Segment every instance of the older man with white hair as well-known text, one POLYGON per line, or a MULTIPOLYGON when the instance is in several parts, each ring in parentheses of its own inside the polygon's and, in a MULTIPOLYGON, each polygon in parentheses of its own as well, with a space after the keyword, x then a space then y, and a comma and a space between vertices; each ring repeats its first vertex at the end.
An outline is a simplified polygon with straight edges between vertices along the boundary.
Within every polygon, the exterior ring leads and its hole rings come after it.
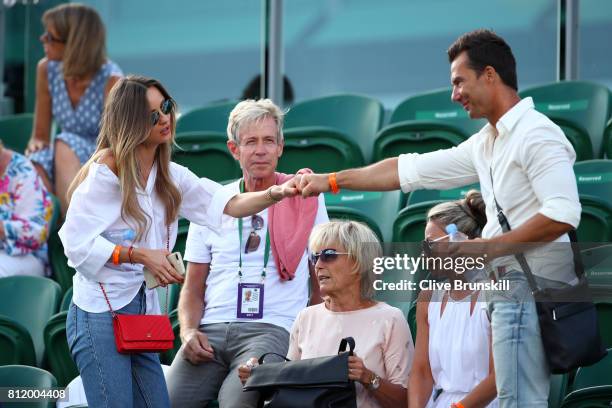
MULTIPOLYGON (((309 303, 309 278, 313 271, 308 262, 307 246, 310 233, 314 226, 329 221, 322 195, 305 200, 299 197, 278 203, 251 217, 240 219, 224 216, 220 230, 216 232, 203 226, 191 224, 187 240, 185 258, 188 262, 187 276, 179 302, 180 335, 183 344, 174 361, 167 377, 171 404, 176 407, 201 407, 218 397, 221 408, 256 407, 259 395, 254 392, 243 392, 237 373, 237 367, 249 359, 271 351, 286 356, 289 340, 289 332, 297 314, 309 303)), ((275 171, 283 150, 283 112, 269 99, 241 101, 229 115, 227 146, 242 168, 243 178, 223 187, 232 191, 262 191, 291 177, 275 171)), ((311 304, 320 302, 318 282, 311 277, 311 304)))

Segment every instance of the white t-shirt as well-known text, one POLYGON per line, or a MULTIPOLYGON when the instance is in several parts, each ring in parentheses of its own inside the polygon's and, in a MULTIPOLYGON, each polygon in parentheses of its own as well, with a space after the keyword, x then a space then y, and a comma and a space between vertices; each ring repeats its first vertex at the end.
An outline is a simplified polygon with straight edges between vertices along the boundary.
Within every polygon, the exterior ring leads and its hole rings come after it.
MULTIPOLYGON (((165 208, 155 190, 157 167, 155 162, 148 179, 145 190, 137 189, 137 199, 142 209, 150 218, 150 227, 139 241, 129 238, 132 227, 121 218, 121 193, 117 176, 104 164, 92 163, 87 176, 74 192, 67 213, 65 222, 59 232, 68 260, 68 265, 76 269, 73 279, 73 301, 80 308, 88 312, 99 313, 109 310, 98 282, 102 282, 113 309, 120 309, 132 300, 144 282, 143 265, 124 263, 117 266, 108 261, 116 244, 153 249, 165 249, 168 237, 170 250, 175 245, 179 220, 173 220, 168 233, 165 217, 165 208)), ((170 162, 170 177, 181 192, 182 200, 178 215, 193 221, 218 228, 224 208, 233 195, 219 184, 207 179, 200 179, 185 167, 170 162)), ((159 303, 155 290, 147 290, 147 313, 159 313, 159 303)))
MULTIPOLYGON (((197 263, 210 263, 210 270, 206 281, 205 308, 201 324, 241 321, 267 323, 282 327, 289 331, 297 314, 307 305, 309 275, 307 249, 305 248, 294 278, 289 281, 281 281, 271 249, 264 282, 263 319, 237 319, 237 311, 239 250, 242 250, 242 283, 260 283, 264 259, 265 238, 268 225, 268 213, 267 208, 258 214, 264 221, 263 228, 257 232, 261 239, 256 251, 245 254, 244 247, 251 230, 251 217, 243 218, 242 248, 239 244, 238 227, 238 219, 226 215, 222 216, 221 226, 218 233, 207 227, 191 223, 186 244, 185 260, 197 263)), ((318 198, 319 202, 314 225, 329 221, 322 193, 318 198)), ((222 187, 232 195, 239 193, 239 181, 222 187)))

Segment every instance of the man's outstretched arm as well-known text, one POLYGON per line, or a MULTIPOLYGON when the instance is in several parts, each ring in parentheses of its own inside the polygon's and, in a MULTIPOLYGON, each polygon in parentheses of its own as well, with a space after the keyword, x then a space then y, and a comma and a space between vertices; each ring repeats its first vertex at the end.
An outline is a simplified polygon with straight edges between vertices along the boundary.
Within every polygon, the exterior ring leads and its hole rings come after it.
MULTIPOLYGON (((344 189, 366 191, 385 191, 396 190, 400 188, 400 183, 398 171, 398 157, 386 159, 362 168, 344 170, 336 173, 336 181, 339 188, 344 189)), ((304 197, 313 196, 323 192, 330 191, 329 174, 326 173, 322 174, 306 174, 301 176, 300 185, 299 189, 304 197)))

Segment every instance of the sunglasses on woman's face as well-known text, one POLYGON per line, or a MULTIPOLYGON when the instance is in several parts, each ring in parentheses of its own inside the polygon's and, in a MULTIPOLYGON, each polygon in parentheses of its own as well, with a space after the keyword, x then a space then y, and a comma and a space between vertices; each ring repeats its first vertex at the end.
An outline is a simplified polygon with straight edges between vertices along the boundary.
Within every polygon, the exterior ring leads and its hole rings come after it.
POLYGON ((313 265, 319 260, 326 263, 332 262, 337 259, 338 255, 350 255, 346 252, 338 252, 334 249, 324 249, 324 250, 310 254, 310 260, 313 265))
POLYGON ((429 257, 433 256, 433 252, 435 243, 444 240, 448 238, 448 234, 440 237, 433 240, 426 239, 421 242, 422 252, 425 257, 429 257))
POLYGON ((161 114, 160 116, 160 111, 165 115, 167 115, 171 113, 174 109, 175 105, 173 100, 169 98, 170 99, 165 99, 161 104, 159 110, 154 110, 151 114, 152 125, 155 126, 159 121, 161 114))
POLYGON ((251 219, 251 227, 252 229, 246 242, 245 249, 245 253, 253 252, 257 250, 261 241, 261 237, 255 232, 262 229, 264 224, 263 218, 258 215, 253 215, 251 219))
POLYGON ((60 39, 55 37, 50 33, 47 31, 46 31, 42 34, 41 38, 43 42, 54 42, 62 44, 66 43, 66 41, 60 39))

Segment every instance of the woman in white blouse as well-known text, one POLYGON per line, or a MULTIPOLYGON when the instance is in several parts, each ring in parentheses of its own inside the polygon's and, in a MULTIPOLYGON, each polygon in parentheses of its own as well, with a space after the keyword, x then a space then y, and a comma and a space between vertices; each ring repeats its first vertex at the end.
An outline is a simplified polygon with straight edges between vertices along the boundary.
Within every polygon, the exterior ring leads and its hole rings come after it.
POLYGON ((122 407, 130 406, 169 407, 167 389, 157 354, 145 353, 126 355, 118 353, 115 346, 111 315, 101 285, 113 310, 126 314, 161 313, 155 291, 144 289, 143 267, 147 268, 161 285, 183 282, 183 278, 165 258, 175 243, 179 216, 214 229, 219 225, 222 212, 238 218, 254 214, 283 198, 297 194, 291 181, 264 191, 231 196, 216 183, 206 179, 200 179, 187 169, 169 161, 175 132, 175 103, 158 80, 132 76, 121 79, 111 90, 105 106, 95 153, 77 175, 69 190, 69 206, 65 222, 59 233, 70 265, 75 268, 73 300, 67 319, 67 339, 72 356, 80 370, 89 406, 122 407))
MULTIPOLYGON (((491 347, 491 327, 486 311, 486 302, 482 299, 483 293, 455 289, 448 291, 425 291, 421 292, 417 308, 417 329, 416 350, 413 369, 408 388, 408 404, 410 408, 470 408, 497 407, 495 377, 491 347)), ((449 224, 456 224, 458 229, 472 239, 480 236, 482 229, 486 223, 485 205, 479 192, 473 190, 468 193, 465 199, 438 204, 429 211, 425 234, 426 241, 447 241, 445 227, 449 224)), ((473 281, 477 270, 457 275, 452 271, 432 271, 432 275, 451 274, 451 279, 465 279, 466 275, 473 275, 468 280, 473 281)))

